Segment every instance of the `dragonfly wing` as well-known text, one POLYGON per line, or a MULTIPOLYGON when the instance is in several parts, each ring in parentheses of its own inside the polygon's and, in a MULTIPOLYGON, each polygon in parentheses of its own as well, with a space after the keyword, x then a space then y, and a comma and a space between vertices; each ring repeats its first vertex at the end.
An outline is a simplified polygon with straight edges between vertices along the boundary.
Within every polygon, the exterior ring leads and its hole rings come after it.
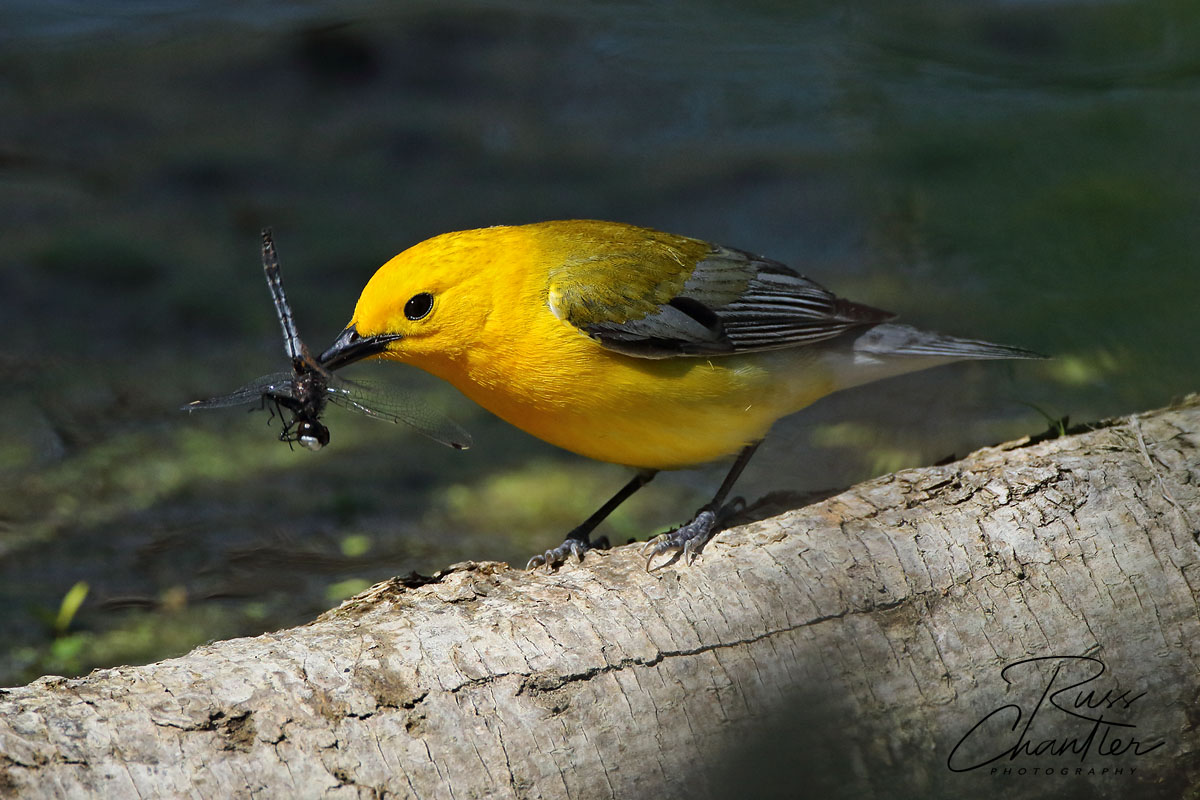
POLYGON ((470 434, 459 425, 428 405, 423 398, 390 385, 367 381, 351 381, 331 375, 327 389, 330 401, 337 405, 377 419, 408 425, 429 438, 457 449, 467 449, 472 441, 470 434))
POLYGON ((280 372, 262 376, 230 393, 207 399, 194 401, 185 405, 181 409, 189 411, 198 409, 223 408, 260 402, 264 396, 287 397, 295 397, 294 384, 295 374, 291 372, 280 372))

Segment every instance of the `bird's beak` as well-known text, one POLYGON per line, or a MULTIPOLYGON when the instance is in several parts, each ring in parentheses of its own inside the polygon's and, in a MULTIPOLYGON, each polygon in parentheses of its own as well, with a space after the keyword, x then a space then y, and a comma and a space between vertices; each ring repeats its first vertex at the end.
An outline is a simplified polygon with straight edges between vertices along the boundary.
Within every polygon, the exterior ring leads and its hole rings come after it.
POLYGON ((387 348, 388 344, 401 338, 401 334, 383 334, 363 337, 359 334, 355 325, 351 324, 341 332, 335 341, 318 359, 321 366, 328 370, 335 370, 360 360, 382 354, 387 348))

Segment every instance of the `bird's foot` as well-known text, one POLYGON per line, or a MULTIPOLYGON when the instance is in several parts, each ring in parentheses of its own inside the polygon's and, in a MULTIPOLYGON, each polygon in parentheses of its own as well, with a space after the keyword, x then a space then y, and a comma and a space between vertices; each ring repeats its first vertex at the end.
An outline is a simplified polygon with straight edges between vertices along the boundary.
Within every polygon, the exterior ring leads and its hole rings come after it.
POLYGON ((561 544, 554 548, 548 549, 544 553, 535 555, 527 562, 526 569, 531 570, 544 566, 550 571, 566 562, 568 556, 574 556, 578 562, 582 562, 585 552, 594 549, 607 549, 609 545, 606 537, 602 537, 593 542, 586 539, 573 538, 568 536, 561 544))
POLYGON ((706 506, 700 510, 692 521, 672 531, 662 534, 647 542, 641 552, 646 558, 646 571, 653 571, 652 564, 658 556, 669 552, 675 555, 658 566, 666 566, 681 558, 686 565, 690 565, 700 553, 709 540, 718 532, 723 529, 728 520, 746 508, 746 502, 742 497, 738 497, 718 509, 706 506))

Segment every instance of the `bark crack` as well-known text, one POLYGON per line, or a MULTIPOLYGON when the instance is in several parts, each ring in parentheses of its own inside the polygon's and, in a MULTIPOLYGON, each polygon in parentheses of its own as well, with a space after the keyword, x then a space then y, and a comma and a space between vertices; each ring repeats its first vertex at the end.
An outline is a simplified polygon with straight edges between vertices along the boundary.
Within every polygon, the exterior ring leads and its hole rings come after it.
POLYGON ((506 677, 520 677, 524 679, 516 694, 552 692, 571 683, 588 681, 594 678, 634 667, 655 667, 667 659, 693 657, 726 649, 736 649, 809 627, 854 616, 890 610, 909 602, 910 597, 877 604, 864 608, 855 608, 813 618, 798 624, 776 628, 747 637, 686 648, 670 650, 661 650, 650 658, 626 657, 615 662, 573 673, 561 674, 534 673, 530 674, 514 673, 501 673, 483 678, 472 679, 449 691, 456 692, 506 677))
POLYGON ((1139 450, 1148 468, 1154 477, 1159 488, 1161 495, 1176 511, 1183 522, 1186 529, 1191 535, 1194 541, 1200 544, 1200 531, 1191 518, 1186 508, 1176 500, 1174 496, 1167 486, 1160 470, 1154 463, 1145 441, 1137 415, 1130 415, 1129 420, 1129 425, 1135 436, 1139 450))

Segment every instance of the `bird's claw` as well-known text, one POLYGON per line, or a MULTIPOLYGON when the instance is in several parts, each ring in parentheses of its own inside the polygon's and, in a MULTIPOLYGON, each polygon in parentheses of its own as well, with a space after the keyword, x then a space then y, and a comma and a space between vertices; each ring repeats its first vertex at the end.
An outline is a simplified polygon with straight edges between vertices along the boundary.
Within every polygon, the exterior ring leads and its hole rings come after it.
POLYGON ((607 539, 602 537, 595 542, 574 538, 567 538, 559 546, 547 550, 530 558, 526 566, 526 570, 532 570, 545 565, 547 572, 564 563, 569 556, 574 556, 578 562, 582 562, 585 553, 590 550, 607 547, 607 539))
POLYGON ((673 552, 675 556, 659 566, 666 566, 681 557, 687 566, 692 563, 716 528, 718 517, 717 513, 711 509, 702 509, 692 521, 672 531, 660 535, 649 541, 642 549, 642 555, 646 557, 646 570, 652 571, 653 560, 664 553, 673 552))
POLYGON ((648 541, 641 552, 646 558, 646 571, 653 571, 652 565, 655 559, 664 553, 673 552, 674 556, 658 566, 663 567, 682 559, 685 565, 691 565, 707 543, 724 525, 729 518, 745 509, 746 505, 744 498, 737 497, 718 510, 707 508, 701 509, 692 521, 674 530, 660 535, 648 541))

